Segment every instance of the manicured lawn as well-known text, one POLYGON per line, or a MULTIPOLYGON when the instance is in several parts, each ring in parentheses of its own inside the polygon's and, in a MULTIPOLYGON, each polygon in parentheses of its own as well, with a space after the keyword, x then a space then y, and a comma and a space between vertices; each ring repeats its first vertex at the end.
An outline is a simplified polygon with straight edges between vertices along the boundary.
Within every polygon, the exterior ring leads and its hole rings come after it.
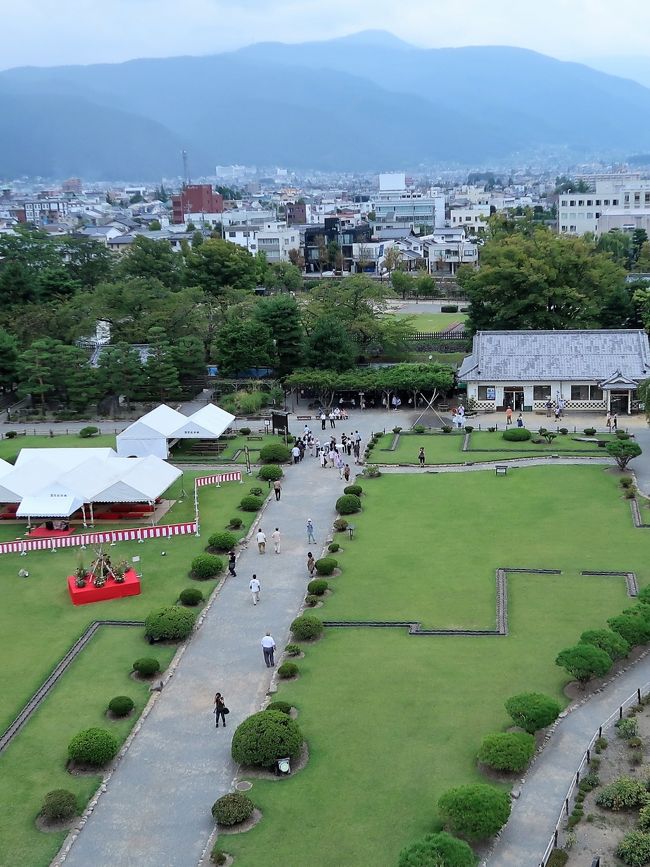
MULTIPOLYGON (((543 456, 549 454, 607 456, 604 448, 598 447, 596 441, 590 442, 577 441, 570 435, 558 435, 552 443, 515 442, 504 440, 501 431, 472 431, 468 452, 462 452, 464 432, 454 431, 448 434, 434 433, 415 434, 402 432, 396 450, 388 451, 393 441, 393 434, 386 434, 379 441, 371 455, 370 461, 382 464, 418 464, 419 447, 424 446, 427 464, 446 464, 513 459, 528 456, 543 456)), ((598 439, 610 440, 616 438, 612 435, 599 434, 598 439)))
MULTIPOLYGON (((259 459, 259 452, 263 446, 273 443, 285 444, 283 438, 279 436, 260 434, 253 429, 253 436, 262 436, 263 440, 250 440, 245 436, 239 436, 226 440, 227 448, 218 456, 204 456, 191 451, 191 444, 196 441, 187 440, 178 444, 174 449, 171 456, 171 462, 191 461, 195 463, 213 462, 217 464, 221 461, 232 460, 236 453, 248 446, 250 454, 251 463, 257 463, 259 459)), ((241 451, 234 463, 241 464, 245 463, 245 456, 241 451)))
POLYGON ((629 603, 622 579, 579 576, 580 569, 634 570, 643 586, 650 576, 647 558, 650 536, 633 528, 628 505, 621 498, 614 474, 598 466, 553 467, 518 469, 499 479, 489 472, 434 476, 390 475, 365 483, 364 511, 355 517, 355 540, 340 539, 342 575, 331 580, 335 591, 316 613, 324 619, 416 618, 428 625, 494 627, 495 573, 497 566, 561 568, 562 576, 513 575, 509 576, 509 637, 416 637, 401 629, 328 629, 322 642, 306 647, 299 680, 281 687, 277 697, 291 701, 299 710, 299 721, 309 742, 310 760, 306 769, 285 783, 255 782, 250 796, 263 810, 264 820, 246 835, 223 838, 223 848, 236 855, 239 867, 295 864, 395 865, 400 848, 436 827, 436 801, 445 788, 482 779, 474 764, 481 736, 509 725, 502 703, 516 691, 543 690, 566 703, 560 690, 568 678, 553 663, 558 650, 574 642, 583 629, 599 626, 629 603))
MULTIPOLYGON (((237 511, 237 505, 250 485, 226 482, 219 488, 201 488, 200 499, 202 535, 117 545, 111 552, 113 559, 141 557, 142 594, 138 597, 74 607, 68 597, 66 579, 82 558, 89 565, 92 550, 66 549, 56 552, 31 553, 25 558, 10 554, 0 557, 0 590, 3 600, 0 610, 0 633, 4 642, 0 730, 6 727, 90 622, 96 619, 144 619, 153 608, 174 603, 183 587, 198 586, 208 595, 215 582, 193 582, 188 576, 190 560, 204 549, 209 533, 225 528, 231 516, 240 515, 244 521, 242 536, 256 515, 237 511), (29 569, 29 579, 17 578, 19 568, 29 569)), ((114 695, 129 694, 141 709, 147 699, 147 689, 128 678, 132 662, 139 656, 151 655, 152 648, 145 642, 140 628, 106 628, 99 633, 61 680, 41 708, 0 757, 0 838, 2 842, 1 864, 47 865, 57 849, 63 835, 43 835, 32 825, 44 794, 52 788, 65 787, 80 793, 80 806, 95 789, 98 778, 70 777, 64 770, 67 742, 76 731, 90 725, 102 725, 105 706, 114 695)), ((181 521, 193 518, 193 473, 185 473, 185 495, 169 514, 169 521, 181 521)), ((174 653, 174 647, 157 647, 152 650, 166 664, 174 653)), ((137 717, 122 723, 109 724, 124 737, 137 717)))
POLYGON ((416 331, 429 332, 435 332, 442 331, 456 323, 462 322, 464 323, 467 317, 465 313, 397 313, 396 315, 402 317, 407 316, 411 316, 414 320, 413 324, 416 331))
POLYGON ((13 461, 21 449, 26 448, 92 448, 109 447, 115 449, 116 445, 116 438, 114 434, 101 434, 88 438, 82 438, 75 434, 57 434, 54 427, 55 436, 51 437, 47 435, 33 435, 21 436, 11 439, 3 438, 0 442, 0 458, 13 461))

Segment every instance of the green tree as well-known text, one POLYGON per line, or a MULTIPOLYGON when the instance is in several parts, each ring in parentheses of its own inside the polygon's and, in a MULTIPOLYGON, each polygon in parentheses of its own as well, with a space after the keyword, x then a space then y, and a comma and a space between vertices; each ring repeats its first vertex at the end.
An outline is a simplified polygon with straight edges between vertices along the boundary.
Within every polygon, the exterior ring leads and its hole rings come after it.
POLYGON ((92 402, 97 398, 98 391, 97 374, 96 370, 90 365, 87 353, 79 347, 58 342, 52 353, 56 372, 55 387, 55 394, 65 406, 75 411, 81 412, 92 402))
POLYGON ((505 703, 505 708, 515 724, 531 734, 553 723, 558 716, 561 709, 559 703, 554 699, 541 693, 520 693, 509 698, 505 703))
POLYGON ((21 262, 9 260, 0 270, 0 306, 6 306, 21 305, 38 300, 38 283, 36 275, 32 273, 28 267, 21 262))
POLYGON ((642 228, 638 228, 633 231, 631 241, 631 267, 638 261, 643 245, 648 242, 648 235, 646 230, 642 228))
POLYGON ((205 347, 200 337, 192 335, 181 337, 172 345, 172 355, 180 380, 198 379, 204 376, 205 372, 205 347))
POLYGON ((273 361, 274 349, 271 332, 267 326, 255 319, 243 319, 232 316, 221 328, 213 345, 213 358, 219 367, 220 373, 230 376, 251 368, 269 366, 273 361))
POLYGON ((631 236, 617 229, 614 229, 600 236, 596 244, 596 249, 600 252, 609 253, 614 261, 622 267, 628 267, 631 258, 632 250, 631 236))
POLYGON ((251 291, 255 288, 257 280, 257 267, 254 257, 244 248, 220 239, 211 239, 206 241, 197 249, 193 248, 188 257, 187 266, 187 285, 198 285, 210 294, 219 295, 228 287, 251 291))
POLYGON ((16 379, 18 368, 18 344, 16 338, 10 333, 0 327, 0 388, 4 391, 11 389, 16 379))
POLYGON ((113 345, 105 347, 99 356, 98 369, 98 379, 101 390, 105 393, 123 396, 130 411, 131 403, 141 391, 145 382, 145 371, 141 360, 140 353, 126 342, 120 342, 113 345))
POLYGON ((636 442, 623 440, 614 440, 606 444, 606 450, 610 457, 614 458, 620 470, 624 470, 632 459, 641 455, 642 449, 636 442))
POLYGON ((394 290, 402 296, 402 299, 405 299, 408 293, 415 291, 415 281, 413 277, 405 272, 400 270, 394 270, 391 274, 391 283, 394 290))
POLYGON ((156 279, 164 286, 173 289, 179 288, 183 281, 183 260, 181 256, 174 252, 167 240, 155 240, 142 236, 138 236, 120 262, 118 268, 118 275, 125 279, 141 278, 146 279, 156 279))
POLYGON ((60 244, 59 249, 71 278, 85 288, 91 288, 111 278, 113 267, 113 261, 112 254, 104 244, 93 239, 83 236, 72 236, 64 239, 60 244))
POLYGON ((270 298, 261 299, 255 309, 255 318, 269 329, 275 342, 273 364, 279 377, 291 372, 300 366, 304 358, 304 333, 301 321, 300 310, 296 301, 291 295, 281 294, 270 298))
POLYGON ((46 410, 46 400, 55 390, 55 384, 58 378, 57 361, 55 351, 58 346, 62 345, 60 340, 49 338, 44 338, 33 342, 30 348, 20 353, 18 360, 18 366, 17 375, 19 383, 18 392, 20 396, 31 395, 33 399, 39 401, 43 412, 46 410))
POLYGON ((306 362, 313 367, 340 372, 348 369, 353 366, 355 359, 355 347, 347 332, 334 314, 318 319, 313 330, 307 340, 306 362))
POLYGON ((399 268, 402 260, 402 252, 400 248, 396 246, 391 246, 386 252, 384 256, 384 260, 383 264, 385 269, 388 273, 390 275, 399 268))
POLYGON ((438 808, 445 825, 454 833, 470 839, 486 839, 494 835, 506 822, 510 813, 511 805, 508 793, 484 784, 472 784, 450 789, 441 796, 438 802, 438 808))
POLYGON ((584 193, 589 191, 589 185, 583 180, 577 181, 566 176, 560 176, 556 178, 555 194, 558 194, 576 192, 584 193))
POLYGON ((271 263, 267 268, 264 285, 269 289, 273 291, 284 292, 298 292, 302 287, 302 275, 300 270, 293 264, 286 262, 271 263))
POLYGON ((154 219, 149 222, 148 227, 149 231, 159 231, 162 229, 162 225, 158 219, 154 219))
POLYGON ((48 301, 55 297, 71 297, 79 288, 79 284, 70 274, 69 270, 65 268, 63 264, 59 263, 58 265, 49 266, 40 271, 37 280, 37 290, 36 295, 41 302, 48 301))
POLYGON ((556 665, 562 667, 582 685, 594 677, 601 677, 611 670, 612 661, 609 655, 600 648, 589 644, 578 644, 559 653, 556 659, 556 665))
POLYGON ((145 367, 148 395, 154 395, 163 402, 177 395, 180 390, 178 371, 175 364, 173 349, 162 328, 155 327, 150 329, 149 336, 150 349, 145 367))
POLYGON ((635 271, 643 273, 650 273, 650 241, 645 241, 640 248, 638 257, 635 266, 635 271))

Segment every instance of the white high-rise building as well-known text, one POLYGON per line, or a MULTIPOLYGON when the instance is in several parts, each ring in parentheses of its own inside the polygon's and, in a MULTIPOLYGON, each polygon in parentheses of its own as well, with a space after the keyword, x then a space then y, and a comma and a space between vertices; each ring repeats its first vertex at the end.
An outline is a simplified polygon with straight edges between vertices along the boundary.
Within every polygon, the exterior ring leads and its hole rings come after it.
MULTIPOLYGON (((629 175, 610 175, 604 178, 595 177, 593 191, 585 193, 561 193, 558 198, 558 230, 561 234, 582 235, 588 232, 598 233, 599 229, 599 219, 610 212, 628 212, 632 215, 636 211, 646 210, 650 208, 650 179, 640 179, 636 173, 629 175)), ((636 221, 630 219, 630 224, 636 221)))
POLYGON ((405 173, 388 173, 379 175, 379 191, 374 202, 375 216, 374 227, 378 232, 385 229, 404 229, 405 235, 414 230, 419 231, 420 226, 424 226, 426 231, 430 231, 434 226, 444 224, 445 210, 444 195, 433 195, 407 188, 405 173))

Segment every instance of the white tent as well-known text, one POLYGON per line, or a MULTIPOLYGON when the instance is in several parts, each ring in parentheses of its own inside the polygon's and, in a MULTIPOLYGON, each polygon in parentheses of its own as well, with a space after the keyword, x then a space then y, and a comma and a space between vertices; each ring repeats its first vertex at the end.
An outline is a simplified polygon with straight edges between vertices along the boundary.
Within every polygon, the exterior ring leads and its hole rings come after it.
POLYGON ((124 465, 113 482, 95 495, 93 502, 144 502, 153 503, 160 494, 172 485, 174 481, 182 475, 182 470, 160 461, 160 459, 153 456, 143 458, 129 459, 118 459, 119 463, 124 465))
POLYGON ((68 517, 84 506, 84 500, 69 493, 48 493, 39 495, 31 495, 23 498, 16 512, 17 517, 43 517, 54 518, 68 517))
POLYGON ((234 416, 211 404, 207 405, 188 417, 166 405, 161 405, 135 422, 116 437, 118 455, 125 457, 142 457, 153 455, 167 460, 169 454, 169 441, 180 439, 217 439, 236 420, 234 416))
POLYGON ((0 459, 0 479, 2 478, 14 469, 13 465, 4 459, 0 459))

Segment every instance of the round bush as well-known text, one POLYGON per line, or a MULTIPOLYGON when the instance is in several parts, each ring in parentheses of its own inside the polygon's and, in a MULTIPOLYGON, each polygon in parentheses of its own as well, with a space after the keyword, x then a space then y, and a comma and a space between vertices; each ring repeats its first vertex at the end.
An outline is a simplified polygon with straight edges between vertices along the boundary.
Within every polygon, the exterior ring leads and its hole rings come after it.
POLYGON ((607 623, 611 630, 617 633, 632 646, 644 644, 650 640, 650 622, 637 614, 623 614, 610 618, 607 623))
POLYGON ((348 521, 343 518, 338 518, 333 522, 334 529, 338 532, 343 532, 347 529, 348 525, 348 521))
POLYGON ((307 587, 308 593, 318 596, 324 595, 327 590, 329 585, 327 580, 323 579, 315 579, 310 581, 307 587))
POLYGON ((595 435, 596 433, 596 429, 592 427, 584 429, 584 435, 590 437, 595 435))
POLYGON ((332 575, 338 565, 338 561, 332 557, 324 557, 316 560, 316 570, 318 575, 325 576, 332 575))
POLYGON ((530 439, 532 435, 530 430, 524 428, 512 427, 505 430, 502 435, 502 439, 509 441, 526 441, 530 439))
POLYGON ((399 856, 398 867, 442 867, 473 867, 476 863, 476 858, 470 846, 465 842, 445 832, 431 834, 403 849, 399 856))
POLYGON ((247 436, 251 434, 251 428, 247 427, 243 427, 239 429, 239 433, 244 436, 247 436))
POLYGON ((229 527, 233 529, 237 529, 241 528, 243 524, 243 520, 239 517, 234 517, 229 520, 229 527))
POLYGON ((612 661, 609 655, 598 647, 588 644, 579 644, 559 652, 555 664, 562 667, 580 683, 584 684, 593 677, 601 677, 608 673, 612 666, 612 661))
POLYGON ((561 709, 559 703, 549 696, 538 693, 522 693, 513 696, 505 702, 505 708, 515 724, 531 734, 553 723, 557 718, 561 709))
POLYGON ((277 701, 270 702, 266 709, 280 712, 289 715, 291 710, 292 705, 288 702, 280 700, 275 700, 277 701))
POLYGON ((232 756, 235 762, 246 765, 251 765, 266 768, 273 768, 278 759, 286 757, 295 758, 299 755, 303 741, 303 735, 297 723, 286 714, 278 711, 265 710, 254 714, 246 719, 237 727, 232 740, 232 756))
POLYGON ((68 746, 68 756, 70 760, 81 765, 98 768, 103 767, 114 758, 118 750, 118 741, 112 733, 104 729, 98 728, 90 728, 80 732, 71 739, 68 746))
POLYGON ((238 541, 237 536, 233 533, 228 531, 214 532, 208 539, 208 548, 221 552, 228 552, 234 548, 238 541))
POLYGON ((589 630, 582 633, 580 637, 580 642, 594 645, 607 653, 613 661, 629 656, 630 644, 619 634, 613 631, 604 629, 598 630, 589 630))
POLYGON ((69 821, 77 812, 77 800, 75 795, 70 791, 63 789, 58 789, 48 792, 45 796, 41 810, 40 815, 45 821, 50 822, 69 821))
POLYGON ((507 793, 485 784, 472 784, 451 789, 442 795, 438 802, 438 809, 443 820, 453 833, 472 839, 485 839, 495 835, 506 822, 510 814, 511 802, 507 793))
POLYGON ((299 669, 295 663, 287 661, 281 664, 278 669, 277 672, 280 679, 289 679, 298 675, 299 669))
POLYGON ((288 644, 285 648, 285 653, 289 656, 298 656, 302 651, 299 645, 295 644, 288 644))
POLYGON ((145 620, 145 637, 154 641, 170 640, 174 641, 186 639, 192 631, 196 617, 195 613, 181 606, 168 606, 156 610, 150 613, 145 620))
POLYGON ((615 435, 617 439, 622 440, 627 440, 631 438, 631 435, 625 431, 617 430, 615 435))
POLYGON ((340 549, 340 544, 336 542, 333 542, 328 545, 328 551, 332 553, 337 553, 340 549))
POLYGON ((98 434, 99 434, 99 428, 95 426, 87 426, 79 430, 78 436, 81 438, 90 438, 98 434))
POLYGON ((125 717, 134 709, 135 705, 134 701, 129 696, 116 696, 108 703, 108 709, 115 717, 125 717))
POLYGON ((199 580, 206 580, 217 576, 223 570, 224 564, 222 558, 211 554, 200 554, 191 561, 190 570, 193 577, 199 580))
POLYGON ((301 641, 313 640, 321 636, 323 631, 323 624, 320 619, 312 615, 304 615, 295 619, 291 624, 290 629, 292 634, 296 640, 301 641))
POLYGON ((259 454, 259 459, 262 464, 280 464, 285 463, 290 459, 291 453, 290 449, 285 445, 278 443, 272 443, 262 447, 259 454))
MULTIPOLYGON (((419 434, 417 435, 422 434, 424 433, 426 429, 425 425, 420 424, 416 424, 413 428, 414 433, 419 434)), ((449 431, 451 431, 451 427, 449 427, 449 431)))
POLYGON ((237 792, 233 792, 219 798, 212 806, 212 814, 215 821, 224 826, 232 826, 240 823, 248 819, 252 814, 255 807, 253 803, 248 797, 241 793, 237 792))
POLYGON ((638 819, 637 826, 639 830, 644 831, 650 831, 650 806, 645 806, 640 809, 638 819))
POLYGON ((160 662, 155 658, 139 658, 133 664, 133 670, 141 676, 146 678, 151 677, 160 671, 160 662))
POLYGON ((190 607, 194 607, 200 604, 204 599, 203 593, 197 588, 187 588, 180 592, 179 599, 180 603, 190 607))
POLYGON ((471 434, 473 431, 475 426, 467 425, 464 428, 464 429, 467 434, 471 434))
POLYGON ((643 781, 629 777, 621 777, 603 787, 596 799, 596 803, 600 806, 616 811, 631 809, 647 805, 650 801, 650 796, 643 781))
POLYGON ((249 493, 254 496, 259 497, 263 497, 264 493, 263 489, 258 486, 254 486, 249 489, 249 493))
POLYGON ((361 510, 361 502, 359 497, 353 494, 345 494, 337 499, 335 506, 337 512, 342 515, 346 515, 353 514, 361 510))
POLYGON ((280 466, 271 464, 261 467, 258 474, 260 479, 267 481, 276 481, 283 477, 283 471, 280 466))
POLYGON ((535 748, 534 738, 532 734, 522 733, 494 733, 484 737, 478 752, 478 760, 485 765, 496 770, 510 772, 521 771, 527 766, 533 755, 535 748))
POLYGON ((240 500, 240 508, 246 512, 254 512, 259 511, 263 504, 263 498, 249 494, 240 500))
POLYGON ((344 488, 344 494, 349 495, 354 495, 360 497, 362 493, 362 486, 358 484, 354 483, 354 484, 349 485, 344 488))
POLYGON ((228 859, 228 855, 224 851, 219 848, 220 844, 220 841, 215 842, 210 858, 212 864, 217 865, 217 867, 222 867, 222 865, 225 865, 228 859))
POLYGON ((320 597, 316 595, 312 594, 308 594, 305 598, 305 606, 312 608, 318 605, 322 601, 320 597))
POLYGON ((617 847, 616 854, 623 862, 630 867, 643 867, 650 862, 650 834, 642 831, 633 831, 626 834, 617 847))

